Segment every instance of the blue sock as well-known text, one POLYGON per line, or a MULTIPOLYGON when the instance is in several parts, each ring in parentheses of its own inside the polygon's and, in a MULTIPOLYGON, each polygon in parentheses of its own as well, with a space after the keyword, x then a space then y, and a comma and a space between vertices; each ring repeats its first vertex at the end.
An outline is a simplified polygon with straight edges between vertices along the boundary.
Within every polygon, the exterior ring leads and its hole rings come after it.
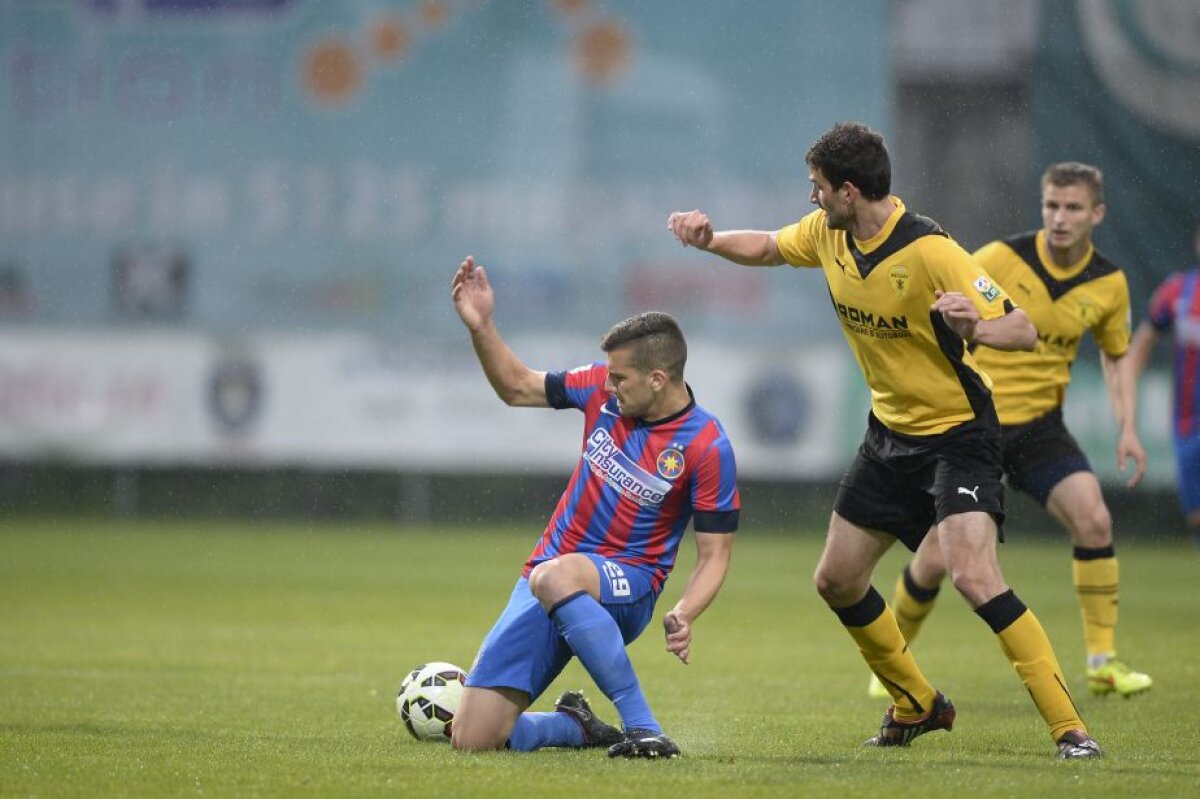
POLYGON ((582 592, 555 606, 550 615, 571 648, 597 685, 616 707, 626 730, 636 728, 661 733, 661 728, 650 709, 628 656, 620 629, 615 621, 595 599, 582 592))
POLYGON ((510 750, 526 752, 546 747, 582 747, 585 741, 582 728, 576 720, 565 713, 555 712, 525 712, 519 716, 508 739, 508 746, 510 750))

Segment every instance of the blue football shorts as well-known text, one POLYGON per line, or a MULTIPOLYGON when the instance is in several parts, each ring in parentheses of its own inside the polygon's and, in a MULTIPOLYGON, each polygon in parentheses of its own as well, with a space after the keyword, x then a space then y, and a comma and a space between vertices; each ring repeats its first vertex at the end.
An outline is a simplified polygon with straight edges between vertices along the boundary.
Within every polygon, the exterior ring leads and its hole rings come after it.
MULTIPOLYGON (((537 699, 555 679, 574 654, 556 626, 531 592, 527 578, 521 577, 516 583, 506 607, 482 643, 465 683, 469 687, 508 687, 528 693, 531 702, 537 699)), ((615 620, 627 645, 638 637, 652 618, 657 595, 653 590, 652 571, 585 552, 595 565, 600 575, 601 605, 615 620)))
POLYGON ((1188 437, 1175 439, 1175 449, 1177 460, 1177 478, 1180 503, 1185 513, 1190 514, 1200 510, 1200 434, 1188 437))

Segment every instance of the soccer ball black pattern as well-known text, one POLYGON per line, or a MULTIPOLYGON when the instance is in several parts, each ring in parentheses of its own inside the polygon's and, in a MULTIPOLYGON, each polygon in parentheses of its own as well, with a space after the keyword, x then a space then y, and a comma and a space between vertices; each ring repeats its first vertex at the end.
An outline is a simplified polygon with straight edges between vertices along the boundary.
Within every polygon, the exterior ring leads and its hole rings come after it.
POLYGON ((404 726, 415 739, 423 741, 446 741, 450 739, 453 718, 459 704, 466 677, 465 672, 452 664, 444 662, 431 662, 411 671, 402 681, 397 698, 397 708, 404 726))

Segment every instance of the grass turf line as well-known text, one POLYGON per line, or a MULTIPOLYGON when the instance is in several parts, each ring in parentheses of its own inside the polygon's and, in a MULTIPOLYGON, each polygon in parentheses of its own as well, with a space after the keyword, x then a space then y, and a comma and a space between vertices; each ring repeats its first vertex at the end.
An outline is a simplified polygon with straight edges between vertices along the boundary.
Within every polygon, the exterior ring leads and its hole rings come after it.
MULTIPOLYGON (((1198 557, 1185 544, 1122 543, 1122 607, 1118 639, 1123 655, 1156 677, 1155 690, 1134 700, 1092 699, 1083 685, 1083 644, 1065 540, 1012 541, 1001 549, 1006 576, 1050 633, 1083 715, 1110 755, 1100 763, 1058 763, 1040 719, 986 628, 948 588, 915 647, 922 668, 960 709, 954 732, 929 735, 903 751, 863 750, 885 707, 865 695, 867 674, 848 636, 814 593, 809 579, 823 538, 818 531, 741 534, 725 590, 698 625, 690 667, 665 653, 656 620, 631 651, 655 712, 683 748, 685 757, 670 763, 610 761, 597 751, 463 754, 408 739, 394 710, 394 690, 409 667, 441 658, 468 667, 480 640, 500 610, 537 530, 481 527, 436 530, 263 524, 62 522, 6 520, 0 533, 0 795, 366 795, 540 797, 597 789, 607 797, 706 796, 886 795, 918 773, 922 796, 1085 795, 1089 797, 1187 795, 1200 781, 1195 708, 1200 707, 1200 602, 1191 590, 1198 557)), ((582 687, 607 720, 616 714, 575 663, 533 707, 545 711, 560 690, 582 687)), ((657 615, 675 601, 694 556, 686 538, 678 572, 669 583, 657 615)), ((897 548, 880 567, 875 584, 887 597, 904 556, 897 548)))

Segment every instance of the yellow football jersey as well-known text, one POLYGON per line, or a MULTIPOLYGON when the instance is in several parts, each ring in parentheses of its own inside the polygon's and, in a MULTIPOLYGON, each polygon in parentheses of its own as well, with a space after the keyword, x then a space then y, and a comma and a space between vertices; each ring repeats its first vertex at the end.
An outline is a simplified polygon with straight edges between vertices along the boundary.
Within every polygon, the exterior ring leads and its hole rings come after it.
POLYGON ((978 364, 992 377, 994 398, 1001 424, 1012 425, 1028 422, 1062 405, 1081 337, 1090 330, 1101 350, 1113 357, 1123 356, 1130 345, 1130 298, 1125 274, 1092 246, 1078 263, 1062 268, 1051 261, 1042 231, 1018 235, 985 245, 974 254, 978 263, 1015 297, 1039 331, 1039 341, 1034 352, 1003 352, 980 346, 975 353, 978 364))
POLYGON ((961 292, 971 300, 984 320, 1001 317, 1013 307, 1007 294, 974 260, 931 219, 906 211, 902 202, 893 197, 898 207, 878 234, 867 241, 856 241, 848 231, 829 229, 824 210, 817 210, 775 233, 778 249, 789 265, 822 267, 842 329, 870 389, 873 414, 890 429, 903 434, 920 436, 942 433, 983 413, 990 404, 990 380, 976 364, 963 339, 954 333, 939 314, 930 313, 936 290, 961 292))

